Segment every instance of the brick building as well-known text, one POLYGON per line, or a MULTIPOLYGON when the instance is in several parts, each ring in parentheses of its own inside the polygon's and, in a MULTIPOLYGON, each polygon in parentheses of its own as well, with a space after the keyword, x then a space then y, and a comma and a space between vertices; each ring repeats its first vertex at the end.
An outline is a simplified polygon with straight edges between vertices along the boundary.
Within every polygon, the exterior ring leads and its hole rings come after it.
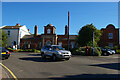
POLYGON ((120 45, 119 44, 119 29, 117 28, 115 28, 115 26, 111 24, 109 24, 109 26, 108 24, 106 28, 102 28, 101 31, 103 31, 102 35, 99 42, 99 46, 103 47, 108 46, 112 48, 112 47, 120 45))
MULTIPOLYGON (((37 25, 35 25, 34 30, 34 34, 29 35, 25 35, 21 40, 21 48, 26 49, 26 48, 29 49, 29 48, 32 49, 30 48, 35 49, 33 48, 38 49, 39 49, 45 45, 47 44, 56 45, 57 44, 62 46, 63 47, 67 47, 68 43, 68 39, 67 41, 68 36, 68 32, 67 31, 68 27, 66 25, 65 28, 65 34, 63 35, 57 35, 55 32, 55 28, 56 30, 55 26, 51 25, 53 24, 49 24, 46 26, 44 26, 44 34, 38 35, 37 32, 38 28, 37 25)), ((76 37, 78 35, 69 35, 69 42, 70 48, 74 48, 75 47, 76 37)))

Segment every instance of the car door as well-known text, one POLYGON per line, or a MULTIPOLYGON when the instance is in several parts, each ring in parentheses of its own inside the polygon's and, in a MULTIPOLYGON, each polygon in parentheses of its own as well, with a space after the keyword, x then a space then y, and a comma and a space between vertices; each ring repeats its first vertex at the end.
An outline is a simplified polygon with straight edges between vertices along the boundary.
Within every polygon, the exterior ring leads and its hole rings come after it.
POLYGON ((52 47, 50 45, 48 48, 48 55, 51 56, 52 56, 52 47))

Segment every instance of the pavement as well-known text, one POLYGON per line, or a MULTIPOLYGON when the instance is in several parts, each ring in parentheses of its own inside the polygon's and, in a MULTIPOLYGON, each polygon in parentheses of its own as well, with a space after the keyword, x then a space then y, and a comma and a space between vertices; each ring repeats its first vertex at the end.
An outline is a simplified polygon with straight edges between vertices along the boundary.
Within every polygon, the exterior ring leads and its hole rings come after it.
MULTIPOLYGON (((52 80, 56 80, 58 78, 90 78, 97 78, 102 78, 101 80, 105 80, 103 78, 109 78, 117 80, 120 75, 119 73, 120 69, 120 64, 118 60, 120 54, 116 54, 108 56, 100 56, 102 57, 94 56, 75 56, 71 57, 71 59, 67 61, 62 60, 60 61, 52 61, 48 58, 49 59, 43 60, 40 55, 41 54, 35 53, 11 53, 10 59, 4 60, 1 62, 10 69, 18 79, 21 78, 27 78, 31 79, 32 78, 36 78, 33 80, 39 79, 43 79, 43 78, 52 80)), ((3 76, 6 77, 5 73, 3 71, 3 76)), ((88 80, 90 79, 86 79, 88 80)))
POLYGON ((0 68, 0 80, 3 78, 9 78, 8 74, 6 72, 3 68, 0 68))

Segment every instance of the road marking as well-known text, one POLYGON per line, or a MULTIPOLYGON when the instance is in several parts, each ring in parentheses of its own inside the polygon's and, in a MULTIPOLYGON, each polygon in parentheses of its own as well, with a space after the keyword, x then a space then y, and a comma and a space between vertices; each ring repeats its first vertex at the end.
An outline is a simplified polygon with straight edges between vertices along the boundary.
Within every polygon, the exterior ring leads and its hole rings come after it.
POLYGON ((1 65, 8 71, 10 71, 8 72, 12 75, 15 80, 19 80, 17 78, 10 69, 9 70, 6 66, 1 63, 0 64, 1 65))

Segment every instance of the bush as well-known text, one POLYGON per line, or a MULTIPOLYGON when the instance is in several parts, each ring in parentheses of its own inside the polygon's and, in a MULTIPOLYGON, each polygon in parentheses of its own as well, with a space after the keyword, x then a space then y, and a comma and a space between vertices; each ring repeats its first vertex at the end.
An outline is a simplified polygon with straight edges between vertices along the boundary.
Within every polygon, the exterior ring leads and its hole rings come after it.
POLYGON ((120 54, 120 49, 118 49, 117 48, 116 53, 120 54))
POLYGON ((114 50, 118 49, 118 46, 114 46, 113 48, 114 50))
POLYGON ((101 56, 102 53, 101 49, 100 49, 96 47, 94 53, 95 53, 94 56, 101 56))
POLYGON ((105 46, 105 48, 112 49, 108 46, 105 46))
POLYGON ((93 48, 91 46, 90 51, 90 55, 95 56, 101 56, 102 52, 100 48, 99 47, 95 47, 94 51, 94 55, 93 52, 93 48))
POLYGON ((7 48, 8 51, 13 52, 13 49, 11 48, 7 48))
POLYGON ((71 49, 74 51, 72 51, 72 55, 85 55, 85 47, 80 47, 78 48, 71 49))

